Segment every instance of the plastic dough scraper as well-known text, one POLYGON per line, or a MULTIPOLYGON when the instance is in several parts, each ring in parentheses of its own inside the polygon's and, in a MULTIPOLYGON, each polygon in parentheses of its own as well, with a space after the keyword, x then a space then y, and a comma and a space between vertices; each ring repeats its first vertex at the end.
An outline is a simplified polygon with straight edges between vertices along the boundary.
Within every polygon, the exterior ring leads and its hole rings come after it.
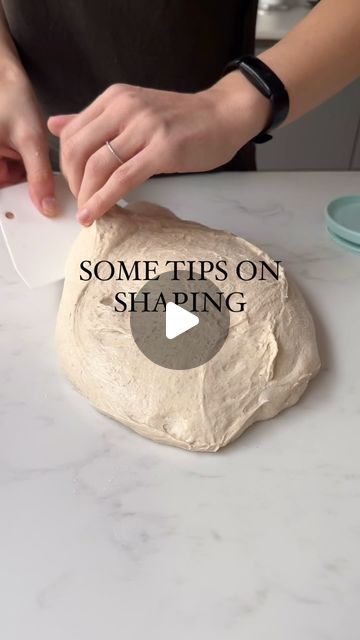
MULTIPOLYGON (((38 287, 63 279, 67 256, 74 240, 79 233, 81 228, 75 217, 77 206, 76 201, 69 190, 65 180, 60 174, 55 174, 55 187, 59 210, 59 215, 54 218, 48 218, 38 212, 32 203, 28 194, 27 184, 23 183, 0 189, 0 226, 14 266, 19 275, 30 288, 38 287)), ((121 205, 125 206, 126 202, 121 200, 121 205)))

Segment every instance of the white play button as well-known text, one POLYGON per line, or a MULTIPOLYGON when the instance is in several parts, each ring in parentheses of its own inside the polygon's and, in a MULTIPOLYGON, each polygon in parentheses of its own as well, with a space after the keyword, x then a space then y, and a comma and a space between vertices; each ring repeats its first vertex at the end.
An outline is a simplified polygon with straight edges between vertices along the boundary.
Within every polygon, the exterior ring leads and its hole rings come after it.
POLYGON ((192 272, 179 269, 175 281, 173 270, 160 274, 158 279, 149 279, 138 292, 134 302, 134 310, 130 312, 130 323, 133 339, 143 355, 155 364, 173 370, 189 370, 207 363, 220 351, 227 338, 230 322, 230 313, 225 304, 220 310, 216 304, 210 306, 205 310, 198 300, 222 300, 223 294, 211 280, 195 280, 192 272), (149 312, 143 312, 144 301, 147 301, 149 312), (184 301, 177 297, 182 294, 184 301), (135 304, 139 299, 139 304, 135 304))
POLYGON ((166 338, 171 340, 196 326, 199 322, 199 318, 194 314, 184 309, 172 302, 166 303, 166 338))

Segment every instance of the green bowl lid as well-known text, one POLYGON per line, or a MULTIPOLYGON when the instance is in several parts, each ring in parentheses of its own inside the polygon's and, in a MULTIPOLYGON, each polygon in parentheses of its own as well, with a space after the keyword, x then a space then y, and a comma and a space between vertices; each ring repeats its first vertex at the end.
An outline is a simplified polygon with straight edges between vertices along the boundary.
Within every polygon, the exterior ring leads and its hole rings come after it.
POLYGON ((327 206, 325 214, 327 226, 332 235, 339 237, 348 242, 357 245, 360 249, 360 195, 352 195, 338 198, 330 202, 327 206))

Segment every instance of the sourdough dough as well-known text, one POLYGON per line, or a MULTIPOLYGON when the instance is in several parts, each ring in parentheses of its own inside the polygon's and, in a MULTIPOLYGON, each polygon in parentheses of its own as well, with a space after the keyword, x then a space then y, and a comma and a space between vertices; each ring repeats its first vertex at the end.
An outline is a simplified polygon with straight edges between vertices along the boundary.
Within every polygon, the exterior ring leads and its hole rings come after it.
MULTIPOLYGON (((282 267, 279 280, 253 281, 241 284, 247 300, 247 312, 231 315, 229 335, 223 347, 208 363, 190 370, 170 370, 154 364, 143 355, 131 338, 129 312, 115 313, 111 302, 119 289, 119 281, 102 282, 93 278, 87 282, 80 280, 80 264, 82 260, 115 262, 120 259, 130 264, 135 260, 158 260, 161 266, 168 260, 226 260, 230 276, 220 285, 225 294, 239 289, 239 282, 233 274, 240 260, 271 260, 265 253, 242 238, 188 221, 181 220, 164 208, 148 203, 136 203, 124 209, 116 207, 90 228, 81 230, 68 259, 64 288, 57 321, 56 342, 63 370, 76 389, 96 408, 142 435, 157 441, 196 451, 215 451, 232 441, 254 422, 270 418, 298 401, 309 381, 317 372, 320 366, 313 321, 301 295, 295 286, 287 281, 282 267)), ((121 291, 134 291, 134 283, 121 281, 121 291)))

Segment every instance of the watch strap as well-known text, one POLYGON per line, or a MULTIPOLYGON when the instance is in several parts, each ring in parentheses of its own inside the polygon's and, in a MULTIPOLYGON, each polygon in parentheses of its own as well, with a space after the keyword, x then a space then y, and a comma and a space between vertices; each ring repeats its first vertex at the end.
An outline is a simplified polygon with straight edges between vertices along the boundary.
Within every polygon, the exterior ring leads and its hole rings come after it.
POLYGON ((272 135, 268 132, 280 126, 287 116, 289 111, 289 98, 288 93, 284 85, 278 76, 260 59, 254 56, 247 55, 235 59, 228 63, 224 71, 224 75, 238 69, 260 92, 263 96, 270 100, 272 108, 270 120, 264 130, 254 137, 252 141, 256 143, 263 143, 272 139, 272 135))

